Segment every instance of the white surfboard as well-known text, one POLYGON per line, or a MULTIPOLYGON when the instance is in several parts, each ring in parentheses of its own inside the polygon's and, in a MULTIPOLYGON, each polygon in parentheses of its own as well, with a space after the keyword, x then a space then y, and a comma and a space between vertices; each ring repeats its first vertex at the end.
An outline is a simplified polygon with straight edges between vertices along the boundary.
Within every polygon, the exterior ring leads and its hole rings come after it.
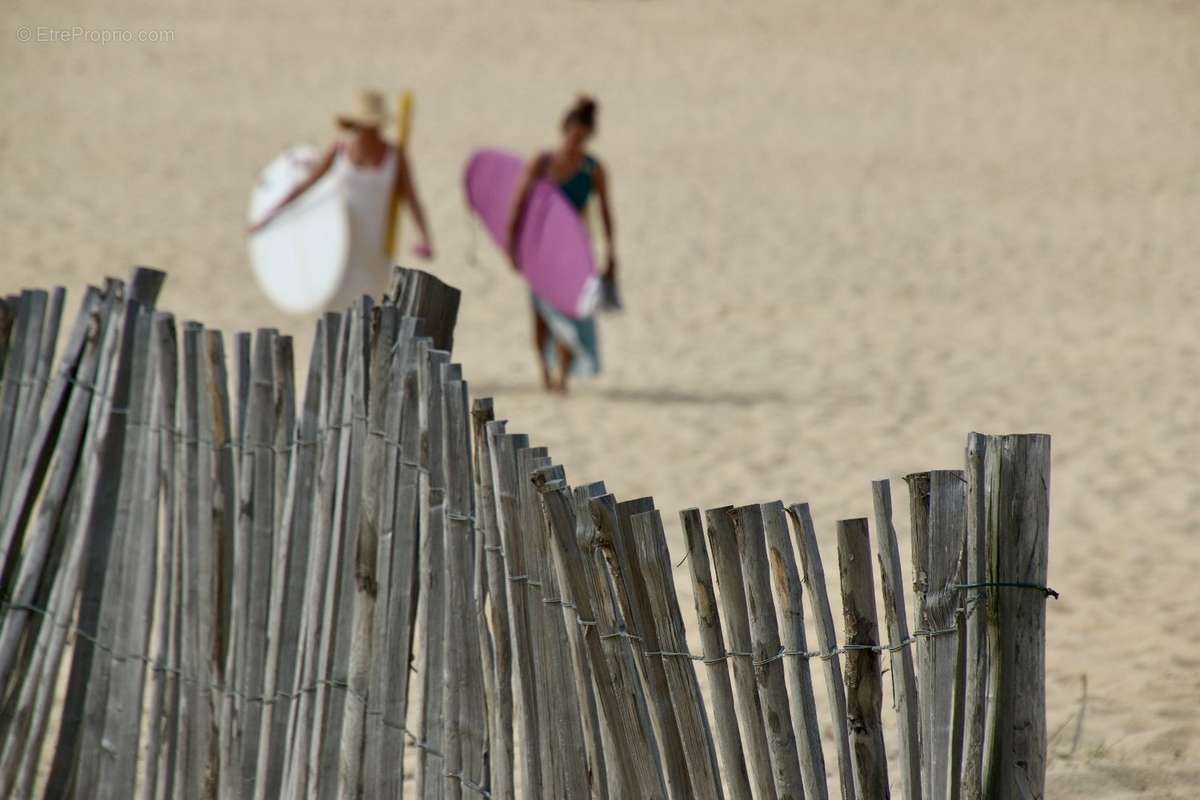
MULTIPOLYGON (((252 270, 263 293, 282 311, 301 314, 323 310, 337 293, 346 274, 349 246, 349 224, 346 203, 337 184, 330 175, 326 175, 262 229, 248 237, 252 270)), ((321 158, 321 151, 312 145, 298 145, 290 148, 271 161, 260 174, 250 198, 249 222, 257 222, 294 187, 309 175, 312 167, 321 158)))

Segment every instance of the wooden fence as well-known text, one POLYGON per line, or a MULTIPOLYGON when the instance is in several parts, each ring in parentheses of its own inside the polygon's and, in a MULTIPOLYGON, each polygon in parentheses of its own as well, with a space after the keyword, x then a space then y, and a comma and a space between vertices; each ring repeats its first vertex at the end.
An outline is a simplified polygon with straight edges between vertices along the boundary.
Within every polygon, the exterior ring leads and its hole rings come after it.
POLYGON ((89 289, 52 372, 64 292, 25 291, 0 303, 0 797, 358 798, 884 798, 895 785, 904 798, 1042 798, 1045 755, 1044 663, 1049 461, 1049 437, 969 435, 964 469, 908 475, 913 592, 907 594, 887 480, 872 485, 873 518, 839 521, 836 542, 844 638, 838 642, 818 536, 807 504, 768 503, 680 513, 698 622, 688 637, 660 515, 649 497, 619 501, 600 482, 571 487, 544 447, 495 418, 491 399, 470 400, 461 370, 449 357, 459 293, 424 273, 397 269, 388 298, 318 320, 302 399, 294 386, 292 339, 269 329, 236 336, 228 359, 222 334, 153 310, 163 273, 138 268, 129 282, 89 289), (889 669, 900 750, 890 776, 881 723, 885 666, 889 669), (831 718, 819 719, 815 695, 825 691, 831 718), (875 565, 882 588, 882 624, 876 607, 875 565))

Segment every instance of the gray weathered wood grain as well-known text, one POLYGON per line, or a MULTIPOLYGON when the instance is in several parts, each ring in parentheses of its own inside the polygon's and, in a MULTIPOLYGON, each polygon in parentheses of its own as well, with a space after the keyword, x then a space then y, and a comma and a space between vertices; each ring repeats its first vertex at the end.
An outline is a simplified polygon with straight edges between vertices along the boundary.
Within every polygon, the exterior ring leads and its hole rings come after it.
POLYGON ((143 787, 143 797, 170 797, 173 790, 180 680, 177 672, 179 665, 179 616, 180 528, 177 498, 178 428, 176 413, 178 402, 178 339, 174 318, 168 314, 158 314, 155 321, 159 340, 158 399, 163 428, 160 434, 160 468, 159 483, 163 507, 159 546, 162 557, 159 562, 160 587, 154 600, 158 609, 152 651, 153 661, 163 667, 151 672, 149 724, 145 761, 147 773, 143 787))
POLYGON ((420 526, 420 581, 418 614, 421 646, 418 672, 422 680, 418 735, 424 745, 418 757, 417 796, 430 800, 440 799, 444 782, 442 752, 444 733, 442 690, 444 654, 443 643, 445 618, 444 483, 441 401, 442 393, 441 366, 449 363, 449 353, 428 348, 419 368, 421 391, 420 416, 422 447, 420 526))
POLYGON ((803 781, 797 751, 796 738, 792 729, 789 700, 782 663, 779 654, 782 649, 777 618, 771 594, 771 582, 761 505, 738 507, 731 512, 743 577, 751 634, 753 661, 761 709, 778 800, 797 800, 804 797, 803 781))
POLYGON ((257 764, 262 723, 272 579, 276 552, 275 533, 275 456, 273 449, 275 438, 275 342, 278 335, 274 329, 259 329, 254 336, 253 363, 241 462, 238 536, 246 565, 242 573, 246 584, 245 600, 246 606, 238 687, 244 698, 241 714, 241 794, 253 796, 258 773, 257 764))
MULTIPOLYGON (((531 478, 540 470, 553 466, 548 456, 534 455, 546 449, 532 448, 518 454, 519 496, 526 533, 526 554, 529 583, 538 599, 531 603, 531 621, 535 650, 535 673, 539 687, 539 711, 542 715, 539 748, 543 771, 543 785, 548 794, 558 796, 572 789, 591 791, 594 782, 588 778, 598 768, 584 734, 586 718, 572 679, 568 641, 562 618, 557 578, 551 566, 547 528, 539 497, 531 478)), ((549 479, 566 479, 560 466, 551 471, 549 479)))
POLYGON ((489 730, 489 759, 491 771, 491 790, 494 797, 509 800, 515 796, 514 780, 515 768, 513 671, 513 648, 506 563, 500 530, 501 505, 493 463, 491 427, 495 425, 493 401, 489 398, 475 400, 472 409, 475 448, 477 528, 483 552, 481 566, 484 571, 487 617, 487 630, 489 635, 492 673, 489 730))
POLYGON ((957 648, 954 617, 960 602, 959 575, 965 535, 965 484, 960 471, 936 470, 910 477, 910 505, 914 532, 924 527, 926 535, 913 535, 914 564, 919 564, 916 620, 924 635, 917 644, 921 707, 923 793, 929 798, 946 797, 949 771, 951 720, 957 648), (923 538, 925 555, 916 550, 923 538))
MULTIPOLYGON (((14 476, 15 484, 7 506, 0 506, 0 545, 0 585, 11 586, 26 527, 33 514, 52 457, 56 457, 60 437, 69 414, 69 405, 73 397, 86 391, 95 373, 85 379, 75 373, 88 343, 95 348, 99 333, 99 321, 97 316, 101 302, 100 291, 90 286, 86 291, 56 372, 48 387, 42 404, 43 412, 36 420, 36 429, 27 447, 27 454, 19 476, 14 476)), ((39 356, 43 359, 53 355, 53 341, 45 343, 39 356)), ((74 435, 65 442, 68 451, 78 439, 74 435)), ((42 370, 44 362, 39 360, 38 369, 42 370)), ((43 340, 51 337, 44 331, 43 340)), ((10 419, 7 424, 16 423, 10 419)))
POLYGON ((143 346, 135 349, 134 375, 128 418, 129 433, 126 444, 123 509, 119 509, 118 524, 125 528, 118 557, 122 560, 122 579, 104 603, 112 621, 112 669, 92 776, 88 782, 83 782, 83 758, 76 767, 79 784, 93 787, 97 798, 126 798, 133 793, 139 742, 142 690, 145 671, 144 655, 152 621, 152 600, 156 551, 156 532, 150 515, 157 515, 157 437, 151 426, 158 417, 154 394, 157 359, 152 313, 141 313, 135 335, 143 346))
POLYGON ((703 656, 708 672, 708 682, 713 699, 712 712, 722 775, 732 797, 751 797, 751 791, 737 718, 729 673, 730 669, 720 622, 720 617, 707 549, 704 539, 703 521, 699 509, 691 508, 680 512, 680 519, 687 543, 688 562, 692 579, 694 601, 703 656))
MULTIPOLYGON (((795 653, 808 653, 803 610, 803 591, 794 548, 789 532, 786 512, 781 501, 762 504, 762 511, 768 558, 774 585, 782 647, 795 653)), ((828 795, 819 720, 817 716, 809 657, 783 658, 783 665, 791 696, 791 712, 805 794, 807 800, 824 800, 828 795)))
MULTIPOLYGON (((642 644, 627 616, 633 604, 628 594, 628 588, 620 575, 616 541, 621 538, 617 499, 611 494, 588 495, 587 507, 595 537, 589 541, 592 548, 590 555, 594 581, 599 587, 600 600, 595 604, 602 645, 614 665, 613 678, 629 696, 636 710, 641 736, 641 747, 656 776, 659 796, 669 797, 667 781, 647 696, 648 687, 639 668, 643 658, 642 644)), ((581 544, 587 556, 587 544, 581 544)))
POLYGON ((623 791, 622 797, 664 798, 661 779, 650 758, 636 705, 621 693, 622 679, 614 673, 614 660, 606 654, 600 637, 599 612, 592 589, 594 584, 588 579, 584 552, 579 545, 574 508, 575 504, 564 485, 544 482, 540 488, 550 531, 556 568, 565 599, 572 603, 579 619, 588 622, 597 619, 597 626, 583 625, 582 640, 593 670, 598 704, 614 734, 606 741, 610 749, 607 764, 623 791))
MULTIPOLYGON (((372 660, 375 654, 375 621, 379 584, 379 552, 381 518, 392 487, 379 485, 369 479, 363 482, 359 497, 360 511, 355 539, 352 630, 347 671, 347 684, 341 730, 330 733, 341 737, 338 765, 338 795, 344 797, 359 797, 363 792, 363 762, 372 660)), ((367 476, 386 475, 387 446, 385 432, 390 397, 392 354, 399 321, 395 307, 376 308, 373 322, 374 334, 371 339, 369 400, 364 406, 367 416, 366 438, 364 444, 364 471, 367 476)))
POLYGON ((530 446, 528 437, 523 434, 508 434, 502 421, 487 424, 491 459, 497 499, 497 524, 504 553, 510 590, 509 599, 510 615, 509 619, 514 657, 514 701, 521 732, 519 738, 514 734, 514 745, 520 752, 513 762, 521 765, 520 775, 523 780, 523 797, 534 800, 542 796, 542 783, 536 743, 540 741, 538 702, 529 616, 531 594, 526 577, 526 563, 519 505, 516 453, 530 446))
POLYGON ((755 798, 776 798, 776 792, 765 728, 752 660, 752 640, 743 575, 732 518, 732 507, 711 508, 705 512, 709 542, 729 640, 730 664, 732 668, 732 683, 755 798))
POLYGON ((691 797, 692 789, 679 728, 670 699, 670 690, 662 658, 644 655, 662 650, 657 629, 654 623, 644 576, 637 559, 633 539, 632 516, 654 510, 653 500, 647 497, 617 503, 617 527, 610 533, 612 554, 610 568, 629 633, 639 638, 635 651, 642 674, 651 718, 669 793, 672 798, 691 797))
POLYGON ((858 793, 865 800, 887 800, 890 794, 881 718, 883 688, 880 669, 879 634, 867 519, 839 520, 837 526, 838 556, 845 636, 847 711, 858 793))
POLYGON ((814 617, 814 625, 818 647, 825 656, 821 659, 824 673, 838 759, 838 770, 842 800, 851 800, 857 796, 853 771, 853 762, 850 748, 845 689, 839 657, 835 653, 838 646, 817 535, 807 502, 790 505, 788 511, 796 538, 802 576, 814 617))
MULTIPOLYGON (((398 495, 401 490, 400 438, 404 411, 404 364, 415 334, 416 321, 396 318, 394 332, 385 331, 392 326, 388 318, 397 313, 394 306, 386 305, 380 308, 380 339, 386 337, 394 341, 385 354, 380 352, 378 340, 374 351, 387 359, 387 380, 380 399, 373 395, 369 411, 373 419, 378 410, 382 415, 380 427, 367 436, 379 438, 382 448, 381 464, 376 474, 368 466, 363 495, 371 487, 382 491, 375 517, 378 532, 376 550, 376 598, 371 630, 372 652, 367 675, 367 700, 363 734, 361 798, 372 800, 381 796, 386 766, 383 762, 384 716, 390 678, 408 671, 405 664, 392 673, 389 668, 388 618, 392 596, 392 571, 395 542, 395 517, 398 495), (370 477, 376 475, 377 484, 370 477)), ((373 372, 370 386, 373 394, 380 378, 373 372)))
POLYGON ((900 747, 899 763, 902 789, 907 800, 921 800, 921 752, 919 734, 920 725, 917 683, 913 663, 912 648, 907 644, 910 639, 898 542, 893 520, 892 501, 889 480, 879 480, 872 483, 875 524, 875 547, 879 565, 884 604, 884 614, 889 640, 893 646, 889 654, 900 747))
POLYGON ((22 443, 31 435, 36 415, 30 416, 31 401, 48 296, 43 290, 24 290, 18 300, 15 332, 11 347, 12 355, 0 386, 0 430, 0 509, 7 509, 13 490, 13 484, 18 480, 26 452, 22 443))
POLYGON ((395 507, 390 521, 393 543, 389 573, 391 589, 388 598, 387 625, 382 697, 383 725, 380 753, 395 754, 378 766, 381 798, 400 797, 404 780, 405 726, 407 722, 417 598, 420 492, 421 430, 418 405, 421 401, 419 378, 419 364, 424 350, 417 346, 420 340, 427 350, 429 342, 415 338, 418 322, 409 318, 403 322, 403 346, 396 369, 401 378, 402 405, 398 417, 398 454, 395 507))
POLYGON ((207 330, 205 340, 205 355, 207 363, 207 415, 210 422, 209 442, 212 472, 210 505, 214 574, 212 587, 215 592, 213 650, 213 681, 218 688, 213 691, 213 716, 217 722, 216 743, 218 763, 218 795, 228 794, 240 785, 240 760, 235 758, 233 696, 227 689, 236 685, 231 665, 238 629, 238 617, 233 610, 237 521, 237 442, 232 411, 223 335, 219 331, 207 330))
POLYGON ((992 656, 990 682, 993 703, 989 706, 987 732, 989 751, 985 760, 984 796, 988 798, 1045 797, 1046 737, 1045 682, 1045 593, 1033 587, 1046 586, 1048 572, 1050 437, 1044 434, 1022 434, 990 438, 985 458, 987 485, 987 534, 990 557, 988 583, 1022 585, 989 586, 989 630, 992 656))
POLYGON ((299 798, 308 796, 312 721, 315 715, 315 693, 320 681, 328 679, 324 663, 317 657, 325 623, 326 582, 332 543, 332 523, 336 501, 336 474, 341 434, 340 422, 344 396, 344 363, 348 346, 349 325, 338 314, 325 314, 318 323, 321 334, 314 346, 321 359, 321 382, 319 420, 318 476, 313 509, 313 534, 306 571, 306 591, 303 604, 300 649, 303 656, 299 665, 294 687, 296 698, 289 716, 283 784, 289 797, 299 798))
POLYGON ((671 572, 671 560, 660 515, 657 510, 631 517, 632 536, 630 540, 642 575, 652 620, 657 632, 659 651, 686 655, 659 655, 667 679, 694 797, 711 799, 724 797, 712 734, 694 667, 671 572))
MULTIPOLYGON (((94 640, 100 624, 106 576, 113 547, 125 446, 127 415, 132 379, 136 321, 144 306, 127 300, 120 324, 120 334, 113 354, 110 378, 106 381, 104 410, 100 422, 101 428, 89 468, 89 491, 83 502, 80 536, 87 538, 87 559, 79 582, 80 592, 77 626, 85 635, 75 639, 62 720, 46 790, 51 795, 67 791, 70 785, 82 735, 89 680, 97 649, 94 640)), ((107 656, 102 651, 100 658, 108 665, 107 656)))
POLYGON ((34 527, 10 596, 12 604, 0 619, 5 667, 0 673, 0 688, 9 684, 15 674, 23 673, 30 677, 20 682, 18 702, 9 719, 2 721, 3 749, 0 758, 0 795, 16 797, 28 792, 50 709, 51 675, 56 674, 67 632, 56 623, 73 611, 73 604, 63 600, 67 592, 73 592, 64 575, 70 560, 54 559, 54 551, 70 553, 78 544, 71 512, 73 495, 77 497, 86 477, 78 456, 94 447, 95 428, 87 424, 102 400, 90 389, 100 373, 100 359, 108 334, 110 316, 115 301, 110 295, 101 305, 84 304, 88 311, 85 341, 76 374, 80 385, 68 384, 70 398, 62 431, 50 469, 50 476, 34 522, 34 527), (35 642, 32 654, 23 665, 17 659, 20 636, 27 635, 35 642), (50 615, 33 614, 23 606, 32 604, 48 609, 50 615), (40 606, 39 583, 51 586, 40 606))
POLYGON ((432 339, 433 348, 450 353, 453 348, 453 337, 461 296, 460 290, 445 283, 436 277, 424 271, 394 267, 391 281, 387 293, 403 316, 418 318, 422 321, 423 335, 432 339))
POLYGON ((478 764, 469 764, 475 754, 470 739, 482 733, 483 721, 470 714, 475 731, 464 724, 464 711, 475 711, 482 702, 482 679, 478 674, 477 635, 471 627, 474 617, 471 566, 473 562, 470 475, 466 468, 470 459, 465 386, 459 378, 461 373, 457 365, 447 365, 442 368, 443 393, 441 399, 443 468, 446 489, 443 546, 446 573, 445 582, 442 688, 444 731, 443 748, 444 796, 453 800, 462 797, 464 781, 475 783, 482 779, 482 743, 478 741, 478 764))
POLYGON ((949 800, 960 800, 962 796, 962 774, 965 731, 965 708, 967 685, 967 637, 966 616, 964 610, 960 608, 956 613, 956 636, 957 654, 952 709, 950 756, 948 761, 947 796, 949 800))
POLYGON ((0 564, 11 563, 6 553, 11 548, 13 570, 0 582, 7 588, 7 599, 14 604, 0 616, 0 691, 12 681, 19 642, 27 627, 39 631, 43 620, 20 607, 31 602, 53 548, 68 496, 76 475, 76 458, 84 442, 86 425, 93 398, 90 387, 96 378, 103 330, 100 293, 92 289, 86 297, 65 355, 63 366, 51 389, 49 418, 44 419, 35 440, 37 458, 27 460, 12 507, 4 517, 0 534, 0 564), (48 470, 50 476, 40 503, 32 534, 22 552, 25 526, 35 509, 43 473, 48 470), (58 418, 61 412, 63 422, 53 432, 49 420, 58 418))
POLYGON ((345 364, 346 382, 341 424, 347 435, 339 441, 338 485, 335 519, 336 557, 331 559, 329 568, 337 572, 329 581, 326 634, 321 655, 327 659, 328 669, 324 695, 318 687, 314 729, 317 734, 315 754, 317 758, 316 786, 310 780, 310 795, 315 789, 319 797, 333 796, 337 789, 340 736, 346 703, 350 702, 347 682, 353 621, 354 557, 361 506, 361 489, 366 432, 369 358, 372 334, 372 301, 364 296, 355 301, 351 311, 352 324, 345 364))
MULTIPOLYGON (((968 591, 964 597, 967 607, 967 679, 965 705, 962 792, 965 800, 981 800, 985 724, 989 699, 987 694, 989 661, 986 593, 968 591)), ((966 488, 966 506, 965 581, 968 585, 987 581, 986 484, 984 466, 988 436, 973 432, 968 435, 965 470, 966 488)))
MULTIPOLYGON (((588 654, 584 637, 589 626, 579 624, 580 617, 565 583, 571 578, 558 570, 554 555, 554 524, 543 496, 538 500, 542 515, 546 561, 546 576, 544 604, 551 619, 556 615, 565 633, 570 667, 580 728, 587 759, 585 781, 593 800, 608 800, 610 769, 606 759, 600 712, 594 690, 593 666, 588 654)), ((531 478, 541 495, 549 485, 566 493, 556 499, 556 504, 571 493, 565 482, 565 474, 561 468, 553 467, 536 472, 531 478)), ((558 522, 578 537, 578 525, 574 519, 573 500, 566 505, 558 522)))

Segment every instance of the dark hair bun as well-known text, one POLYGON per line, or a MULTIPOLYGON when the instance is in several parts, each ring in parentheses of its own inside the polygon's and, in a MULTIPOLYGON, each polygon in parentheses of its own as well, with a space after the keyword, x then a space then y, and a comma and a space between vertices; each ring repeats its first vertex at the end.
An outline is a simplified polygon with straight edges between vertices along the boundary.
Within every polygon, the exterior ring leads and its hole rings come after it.
POLYGON ((580 95, 577 99, 574 108, 574 110, 581 114, 594 115, 597 107, 595 99, 587 95, 580 95))
POLYGON ((596 123, 597 101, 588 95, 580 95, 568 111, 563 120, 563 126, 566 127, 572 124, 580 124, 593 129, 596 123))

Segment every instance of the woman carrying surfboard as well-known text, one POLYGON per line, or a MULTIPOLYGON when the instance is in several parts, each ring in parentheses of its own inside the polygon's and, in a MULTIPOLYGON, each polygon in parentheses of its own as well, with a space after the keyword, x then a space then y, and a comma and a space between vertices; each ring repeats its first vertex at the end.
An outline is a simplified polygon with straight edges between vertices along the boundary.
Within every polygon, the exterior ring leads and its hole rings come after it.
MULTIPOLYGON (((602 286, 603 304, 608 309, 620 308, 616 287, 617 265, 614 246, 614 222, 609 203, 607 174, 602 164, 584 149, 596 130, 597 103, 591 98, 582 95, 563 117, 561 142, 556 149, 540 153, 526 164, 513 201, 507 233, 509 256, 515 270, 521 271, 519 244, 531 194, 539 182, 544 180, 555 184, 581 219, 593 192, 598 199, 605 235, 606 255, 602 286)), ((593 375, 599 372, 599 356, 595 317, 591 313, 581 317, 568 316, 531 291, 536 350, 545 386, 548 390, 566 393, 569 375, 593 375)))
POLYGON ((388 226, 393 196, 400 196, 408 202, 422 240, 413 250, 418 256, 428 259, 434 254, 424 212, 404 150, 388 142, 380 133, 387 120, 386 104, 381 93, 370 91, 360 93, 355 111, 337 116, 337 125, 350 136, 330 146, 313 166, 307 177, 293 188, 249 230, 254 233, 266 226, 327 174, 336 180, 345 199, 349 220, 349 247, 348 268, 339 289, 327 307, 339 312, 363 294, 377 297, 385 291, 390 275, 389 255, 387 251, 388 226))

